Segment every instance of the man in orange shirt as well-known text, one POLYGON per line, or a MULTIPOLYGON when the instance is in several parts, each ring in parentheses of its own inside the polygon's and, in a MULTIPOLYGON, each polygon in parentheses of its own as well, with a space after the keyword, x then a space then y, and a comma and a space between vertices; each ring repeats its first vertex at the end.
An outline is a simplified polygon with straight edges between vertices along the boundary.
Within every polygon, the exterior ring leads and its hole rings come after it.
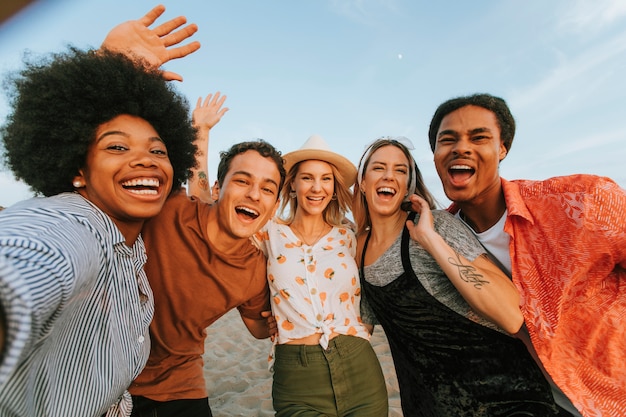
POLYGON ((450 99, 439 106, 430 123, 429 138, 435 164, 446 194, 453 204, 449 209, 466 223, 509 273, 520 293, 525 324, 518 334, 527 344, 552 385, 556 402, 573 415, 596 416, 626 415, 626 252, 626 191, 610 179, 591 175, 575 175, 538 181, 519 180, 507 181, 500 177, 498 167, 510 149, 515 131, 515 121, 503 99, 486 94, 450 99))

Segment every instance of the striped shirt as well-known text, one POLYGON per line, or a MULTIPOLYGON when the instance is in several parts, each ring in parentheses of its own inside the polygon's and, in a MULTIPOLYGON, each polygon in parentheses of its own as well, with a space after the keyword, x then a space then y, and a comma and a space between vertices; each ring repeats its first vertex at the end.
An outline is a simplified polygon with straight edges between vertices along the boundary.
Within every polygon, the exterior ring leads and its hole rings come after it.
POLYGON ((123 236, 110 218, 78 194, 65 193, 54 197, 27 200, 0 212, 0 300, 6 320, 5 345, 0 364, 0 416, 129 416, 133 404, 126 389, 143 368, 149 353, 148 327, 154 313, 153 296, 143 269, 146 257, 141 237, 129 248, 123 236))

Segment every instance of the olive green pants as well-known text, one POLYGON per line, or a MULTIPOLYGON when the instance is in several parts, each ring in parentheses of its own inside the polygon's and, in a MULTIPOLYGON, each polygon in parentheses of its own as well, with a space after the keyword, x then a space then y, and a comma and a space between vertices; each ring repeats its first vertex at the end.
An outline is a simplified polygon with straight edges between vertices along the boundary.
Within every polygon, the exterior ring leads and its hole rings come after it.
POLYGON ((273 404, 277 417, 346 417, 350 416, 367 417, 388 417, 388 399, 384 377, 377 357, 369 341, 357 337, 340 335, 331 340, 328 349, 324 350, 321 346, 295 345, 276 345, 273 386, 273 404))

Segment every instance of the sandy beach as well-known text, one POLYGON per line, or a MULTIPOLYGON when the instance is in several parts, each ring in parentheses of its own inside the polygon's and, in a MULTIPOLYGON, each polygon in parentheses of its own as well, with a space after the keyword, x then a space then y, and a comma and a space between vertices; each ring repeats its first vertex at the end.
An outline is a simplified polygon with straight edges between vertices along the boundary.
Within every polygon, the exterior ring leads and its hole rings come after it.
MULTIPOLYGON (((240 416, 252 417, 261 416, 274 416, 271 399, 272 374, 267 370, 267 357, 272 343, 268 340, 256 340, 248 332, 240 318, 237 311, 233 310, 214 323, 208 330, 205 358, 205 374, 212 412, 215 417, 240 416)), ((386 380, 389 397, 390 417, 402 417, 397 380, 387 340, 381 328, 377 326, 372 337, 372 344, 379 358, 386 380)))

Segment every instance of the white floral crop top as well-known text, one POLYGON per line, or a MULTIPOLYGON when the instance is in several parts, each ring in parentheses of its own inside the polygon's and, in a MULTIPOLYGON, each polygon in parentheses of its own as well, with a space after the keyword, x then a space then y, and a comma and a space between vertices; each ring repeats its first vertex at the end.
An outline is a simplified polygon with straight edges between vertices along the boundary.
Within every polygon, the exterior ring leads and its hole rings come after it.
POLYGON ((355 259, 356 241, 354 233, 349 229, 342 227, 335 227, 311 247, 297 238, 289 226, 272 220, 259 232, 253 237, 255 241, 268 257, 267 271, 271 297, 272 310, 277 322, 279 332, 275 343, 281 344, 317 333, 321 333, 320 344, 325 350, 328 346, 331 333, 356 336, 369 340, 370 335, 361 321, 359 308, 361 291, 355 259))

